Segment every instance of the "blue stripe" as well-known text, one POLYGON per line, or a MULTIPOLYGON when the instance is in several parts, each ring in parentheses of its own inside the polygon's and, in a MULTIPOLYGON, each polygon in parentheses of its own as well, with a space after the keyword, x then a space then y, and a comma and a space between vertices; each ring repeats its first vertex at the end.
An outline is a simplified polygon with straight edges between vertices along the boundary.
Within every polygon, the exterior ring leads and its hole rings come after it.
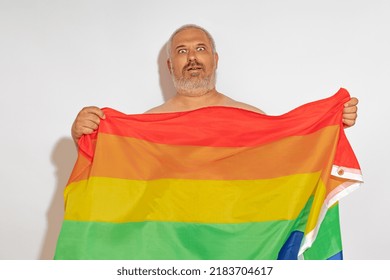
POLYGON ((327 259, 328 260, 343 260, 343 254, 341 250, 340 252, 339 252, 327 259))
POLYGON ((284 244, 279 252, 278 256, 278 260, 297 260, 298 258, 298 254, 299 250, 303 237, 303 232, 299 231, 293 231, 290 235, 286 242, 284 244))
MULTIPOLYGON (((298 258, 298 254, 299 250, 303 237, 303 232, 299 231, 293 231, 290 235, 286 242, 284 244, 279 252, 278 256, 278 260, 297 260, 298 258)), ((343 260, 343 255, 342 250, 334 255, 328 258, 327 260, 343 260)))

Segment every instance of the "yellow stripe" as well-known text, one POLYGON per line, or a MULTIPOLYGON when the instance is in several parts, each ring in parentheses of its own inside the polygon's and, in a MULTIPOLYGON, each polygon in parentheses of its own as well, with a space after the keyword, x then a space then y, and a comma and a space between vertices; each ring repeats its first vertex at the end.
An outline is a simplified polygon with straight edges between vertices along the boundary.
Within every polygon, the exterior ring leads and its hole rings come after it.
POLYGON ((211 180, 164 179, 148 181, 119 179, 96 177, 70 184, 65 190, 66 210, 65 219, 70 220, 115 222, 146 221, 166 221, 189 222, 218 223, 233 223, 295 219, 299 214, 320 181, 320 172, 305 174, 299 174, 271 179, 257 180, 235 180, 231 181, 211 180))
POLYGON ((305 234, 309 233, 310 232, 314 229, 317 224, 318 218, 325 200, 326 196, 326 186, 324 185, 322 180, 319 180, 318 185, 313 194, 314 197, 311 210, 309 214, 308 221, 305 230, 305 234))

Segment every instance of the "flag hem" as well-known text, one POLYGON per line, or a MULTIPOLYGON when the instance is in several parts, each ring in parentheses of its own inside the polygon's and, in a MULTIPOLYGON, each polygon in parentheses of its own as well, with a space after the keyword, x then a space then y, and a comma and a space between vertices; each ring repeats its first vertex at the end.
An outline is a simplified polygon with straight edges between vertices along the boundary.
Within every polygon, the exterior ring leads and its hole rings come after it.
POLYGON ((315 240, 322 222, 327 212, 330 207, 341 199, 360 187, 363 182, 362 174, 360 169, 350 168, 336 165, 332 165, 331 175, 337 177, 351 180, 345 182, 341 184, 332 191, 328 195, 325 199, 320 211, 320 213, 316 225, 312 231, 305 235, 302 241, 298 254, 298 260, 304 260, 304 253, 307 249, 311 247, 315 240))

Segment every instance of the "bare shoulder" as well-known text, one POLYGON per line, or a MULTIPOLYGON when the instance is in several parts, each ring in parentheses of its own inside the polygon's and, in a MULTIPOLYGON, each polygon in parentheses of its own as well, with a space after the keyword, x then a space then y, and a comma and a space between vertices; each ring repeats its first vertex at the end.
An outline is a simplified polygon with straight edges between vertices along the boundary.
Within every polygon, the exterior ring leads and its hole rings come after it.
POLYGON ((174 111, 173 107, 172 109, 168 102, 167 102, 155 107, 154 107, 150 109, 143 113, 146 113, 144 114, 161 113, 165 113, 174 111))
POLYGON ((157 106, 148 110, 145 112, 144 112, 145 114, 152 113, 160 113, 161 111, 161 109, 162 105, 158 106, 157 106))
POLYGON ((236 103, 234 107, 244 109, 255 112, 263 114, 265 114, 262 110, 256 107, 242 102, 237 102, 236 100, 236 103))
POLYGON ((235 100, 230 98, 226 98, 223 105, 226 106, 232 107, 239 108, 255 112, 262 114, 265 114, 262 110, 254 106, 241 102, 235 100))

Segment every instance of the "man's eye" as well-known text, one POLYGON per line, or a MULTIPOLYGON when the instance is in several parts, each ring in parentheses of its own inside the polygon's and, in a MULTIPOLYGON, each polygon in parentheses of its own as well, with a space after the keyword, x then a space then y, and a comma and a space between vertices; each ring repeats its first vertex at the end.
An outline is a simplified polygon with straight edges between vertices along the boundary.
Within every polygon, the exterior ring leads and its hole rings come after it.
POLYGON ((178 52, 179 54, 183 54, 187 52, 185 49, 182 49, 178 50, 178 52))
POLYGON ((197 51, 204 51, 205 49, 205 47, 199 47, 198 46, 197 51))

